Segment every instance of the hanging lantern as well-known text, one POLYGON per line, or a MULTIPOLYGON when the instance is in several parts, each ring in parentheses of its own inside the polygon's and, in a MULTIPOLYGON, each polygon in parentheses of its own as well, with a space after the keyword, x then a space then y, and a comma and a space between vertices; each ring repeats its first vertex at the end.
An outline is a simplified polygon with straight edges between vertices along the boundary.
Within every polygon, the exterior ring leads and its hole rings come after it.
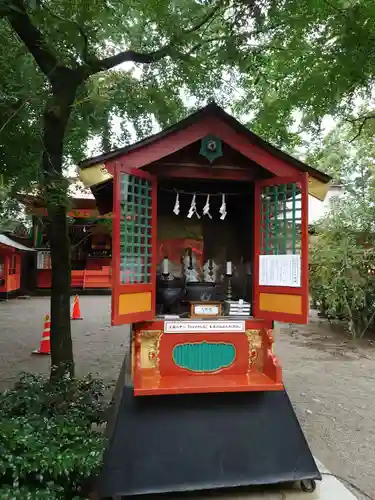
POLYGON ((223 156, 222 147, 222 143, 220 139, 213 135, 204 137, 201 141, 201 145, 200 154, 208 159, 211 163, 217 158, 223 156))

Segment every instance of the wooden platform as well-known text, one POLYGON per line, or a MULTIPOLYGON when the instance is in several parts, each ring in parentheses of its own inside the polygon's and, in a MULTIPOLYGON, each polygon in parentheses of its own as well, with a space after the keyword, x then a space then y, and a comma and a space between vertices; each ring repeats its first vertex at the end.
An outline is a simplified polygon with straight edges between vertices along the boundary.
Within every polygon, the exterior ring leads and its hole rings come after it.
POLYGON ((101 498, 169 493, 174 500, 180 492, 242 487, 246 488, 311 479, 322 479, 314 461, 288 397, 285 391, 240 392, 208 394, 168 395, 153 397, 134 397, 132 387, 118 385, 107 429, 108 446, 104 454, 103 466, 98 483, 101 498))
POLYGON ((160 377, 159 372, 150 370, 148 374, 139 374, 134 382, 134 392, 135 396, 149 395, 170 394, 189 394, 219 392, 233 392, 283 390, 284 386, 281 382, 277 383, 273 380, 263 373, 259 373, 255 372, 251 374, 237 375, 197 375, 193 376, 189 375, 184 377, 178 376, 168 376, 160 377))

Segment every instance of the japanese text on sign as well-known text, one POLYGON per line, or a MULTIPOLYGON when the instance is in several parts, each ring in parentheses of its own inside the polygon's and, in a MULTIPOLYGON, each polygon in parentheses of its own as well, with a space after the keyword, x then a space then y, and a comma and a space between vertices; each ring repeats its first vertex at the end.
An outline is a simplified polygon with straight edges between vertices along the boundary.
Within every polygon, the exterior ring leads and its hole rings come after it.
POLYGON ((297 287, 301 287, 301 255, 260 255, 259 259, 259 285, 264 286, 274 286, 297 287))
POLYGON ((197 315, 201 314, 204 315, 218 315, 219 313, 219 306, 215 305, 195 305, 194 308, 194 313, 197 315))
POLYGON ((165 333, 176 333, 181 332, 181 333, 204 332, 220 333, 221 332, 245 332, 245 321, 166 321, 164 325, 164 329, 165 333))

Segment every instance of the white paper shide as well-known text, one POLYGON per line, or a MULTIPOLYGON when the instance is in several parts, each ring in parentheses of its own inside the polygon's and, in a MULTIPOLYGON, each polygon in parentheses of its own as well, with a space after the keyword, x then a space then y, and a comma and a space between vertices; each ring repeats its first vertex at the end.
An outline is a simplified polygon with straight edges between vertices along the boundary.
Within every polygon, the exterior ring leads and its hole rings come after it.
POLYGON ((290 255, 260 255, 259 260, 259 285, 266 286, 301 287, 301 255, 292 254, 290 255))

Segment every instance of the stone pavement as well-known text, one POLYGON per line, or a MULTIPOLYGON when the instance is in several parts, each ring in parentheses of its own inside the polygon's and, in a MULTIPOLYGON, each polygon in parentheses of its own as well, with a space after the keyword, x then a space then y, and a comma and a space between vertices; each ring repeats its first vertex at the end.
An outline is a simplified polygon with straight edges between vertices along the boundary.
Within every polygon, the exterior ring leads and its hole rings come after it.
MULTIPOLYGON (((314 318, 310 325, 303 327, 291 325, 279 325, 276 332, 276 353, 281 359, 286 387, 313 453, 333 472, 353 482, 375 498, 375 348, 367 341, 353 344, 322 322, 314 318)), ((49 373, 49 357, 31 356, 31 351, 39 346, 44 318, 49 309, 49 298, 36 297, 29 300, 17 299, 0 303, 0 390, 12 386, 21 371, 49 373)), ((86 296, 80 298, 83 321, 72 322, 72 332, 77 374, 95 373, 112 383, 116 381, 122 361, 128 336, 128 327, 111 327, 109 322, 110 312, 110 296, 86 296)), ((302 498, 314 500, 312 494, 304 493, 302 498)), ((332 482, 327 476, 323 484, 332 482)))

